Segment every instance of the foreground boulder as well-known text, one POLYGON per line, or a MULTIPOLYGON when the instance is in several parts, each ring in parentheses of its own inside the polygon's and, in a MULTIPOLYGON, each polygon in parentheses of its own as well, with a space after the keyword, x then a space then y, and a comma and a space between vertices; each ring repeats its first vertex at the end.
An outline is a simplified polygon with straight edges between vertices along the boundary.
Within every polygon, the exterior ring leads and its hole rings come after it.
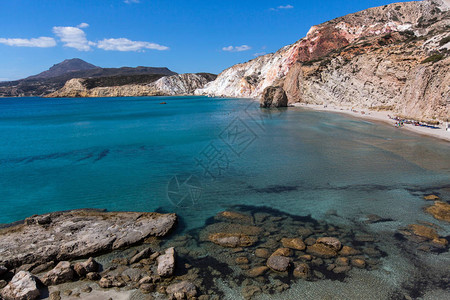
POLYGON ((166 250, 165 253, 157 258, 158 265, 157 268, 158 275, 164 277, 172 276, 174 271, 175 265, 175 251, 173 247, 166 250))
POLYGON ((283 88, 278 86, 270 86, 265 89, 262 94, 260 102, 260 107, 265 108, 272 108, 287 107, 288 101, 287 95, 286 94, 283 88))
POLYGON ((31 273, 24 271, 20 271, 13 277, 11 281, 1 292, 1 297, 6 300, 32 300, 36 299, 40 297, 40 293, 38 287, 37 289, 37 284, 36 279, 31 273))
POLYGON ((42 278, 42 282, 46 285, 55 285, 71 281, 74 279, 75 273, 70 264, 71 263, 67 261, 63 261, 59 263, 58 263, 55 268, 50 271, 42 278))
POLYGON ((28 218, 25 223, 0 230, 0 248, 2 252, 0 263, 10 269, 29 263, 43 263, 53 260, 67 260, 80 257, 84 257, 134 244, 142 241, 149 236, 164 236, 174 227, 177 218, 175 214, 144 213, 130 212, 103 212, 96 210, 74 210, 65 212, 59 212, 37 217, 28 218), (17 243, 18 239, 22 243, 17 243))
POLYGON ((196 288, 194 284, 188 281, 183 281, 178 283, 172 284, 167 287, 166 291, 167 295, 168 293, 169 299, 174 299, 178 300, 189 299, 196 297, 197 293, 196 288))

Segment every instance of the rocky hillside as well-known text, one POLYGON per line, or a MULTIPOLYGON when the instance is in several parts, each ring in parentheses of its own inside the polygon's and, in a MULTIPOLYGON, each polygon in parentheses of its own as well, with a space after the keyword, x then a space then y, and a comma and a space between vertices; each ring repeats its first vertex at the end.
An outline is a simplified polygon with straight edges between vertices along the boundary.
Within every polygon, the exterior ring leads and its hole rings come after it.
POLYGON ((143 67, 141 66, 134 68, 129 67, 115 68, 102 68, 88 63, 80 59, 69 59, 55 65, 48 70, 33 76, 28 77, 24 79, 13 81, 0 83, 0 97, 35 96, 41 96, 55 91, 63 87, 68 80, 75 78, 97 78, 120 77, 124 78, 134 76, 136 80, 143 80, 138 78, 140 76, 160 74, 157 79, 163 76, 174 75, 178 74, 166 68, 143 67))
POLYGON ((443 120, 449 117, 450 95, 450 5, 448 0, 425 0, 427 1, 398 3, 370 9, 338 18, 311 28, 306 37, 289 46, 284 47, 275 53, 259 57, 247 63, 236 65, 222 72, 215 81, 211 82, 203 89, 197 90, 196 94, 220 96, 261 98, 263 104, 282 103, 285 96, 289 103, 299 102, 359 109, 389 110, 407 117, 418 119, 434 119, 443 120), (272 99, 276 95, 277 99, 272 99))
POLYGON ((158 75, 134 76, 120 76, 93 78, 77 78, 67 81, 63 88, 44 97, 113 97, 136 96, 158 96, 167 95, 171 96, 180 95, 192 95, 194 91, 205 86, 207 83, 216 79, 216 75, 205 73, 200 73, 196 74, 184 74, 168 76, 158 75))

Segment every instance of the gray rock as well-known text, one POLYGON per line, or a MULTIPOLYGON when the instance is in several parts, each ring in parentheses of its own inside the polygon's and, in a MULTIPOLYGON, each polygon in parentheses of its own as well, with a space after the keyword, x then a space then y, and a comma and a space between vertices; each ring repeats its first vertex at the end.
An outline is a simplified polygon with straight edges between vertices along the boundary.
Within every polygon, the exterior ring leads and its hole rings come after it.
POLYGON ((158 275, 165 277, 172 276, 174 271, 175 265, 175 251, 173 247, 168 249, 167 249, 164 254, 158 257, 157 260, 158 265, 157 268, 158 275))
POLYGON ((287 107, 288 101, 287 95, 286 94, 283 88, 278 86, 268 86, 263 92, 261 96, 260 105, 260 107, 265 108, 272 108, 287 107))
POLYGON ((282 272, 287 271, 290 265, 290 260, 288 257, 282 256, 272 255, 267 261, 267 266, 273 270, 275 271, 282 272))
POLYGON ((24 271, 20 271, 13 277, 11 281, 1 292, 1 296, 6 300, 32 300, 36 299, 40 297, 40 293, 38 287, 37 289, 37 284, 36 279, 31 273, 24 271))
POLYGON ((84 257, 134 244, 142 241, 149 236, 164 236, 173 228, 176 222, 176 214, 121 212, 103 212, 95 210, 74 210, 65 212, 59 212, 28 219, 27 223, 5 228, 0 231, 0 248, 2 252, 0 259, 0 265, 4 265, 10 269, 26 264, 36 263, 40 264, 56 259, 60 261, 84 257), (42 227, 36 219, 41 217, 46 220, 45 216, 49 216, 51 222, 42 227), (18 239, 22 243, 16 243, 18 239))
POLYGON ((147 248, 134 255, 130 260, 130 264, 132 264, 136 263, 145 258, 147 258, 149 257, 151 252, 151 248, 147 248))
POLYGON ((176 300, 191 299, 195 297, 196 297, 197 293, 196 286, 192 283, 188 281, 183 281, 178 283, 172 284, 167 287, 166 292, 169 296, 169 299, 178 299, 176 300))
POLYGON ((63 283, 71 281, 74 279, 75 272, 73 270, 70 264, 71 263, 67 261, 63 261, 59 263, 58 263, 55 268, 50 271, 42 277, 42 282, 46 285, 54 285, 63 283))
POLYGON ((74 269, 78 276, 80 277, 84 277, 89 273, 98 271, 99 265, 91 256, 87 261, 81 263, 77 263, 74 265, 74 269))

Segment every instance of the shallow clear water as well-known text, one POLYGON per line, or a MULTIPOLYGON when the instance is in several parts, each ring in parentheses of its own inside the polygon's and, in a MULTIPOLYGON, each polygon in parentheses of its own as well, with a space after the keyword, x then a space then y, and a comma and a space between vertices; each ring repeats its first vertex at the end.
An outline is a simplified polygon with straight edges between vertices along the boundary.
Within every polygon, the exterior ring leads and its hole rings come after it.
MULTIPOLYGON (((127 211, 152 211, 175 212, 182 218, 181 230, 187 231, 204 225, 205 221, 218 212, 236 205, 266 206, 288 213, 355 227, 368 214, 376 214, 394 221, 370 225, 370 229, 379 234, 389 233, 419 220, 438 223, 440 236, 449 236, 450 227, 423 212, 425 194, 437 193, 445 200, 450 200, 450 143, 410 133, 382 124, 330 113, 294 108, 272 111, 259 109, 253 101, 233 99, 213 99, 202 97, 144 97, 138 98, 43 99, 35 98, 0 99, 0 223, 7 223, 23 219, 34 214, 85 207, 127 211)), ((438 264, 449 260, 448 252, 428 258, 438 264)), ((410 272, 408 262, 402 262, 405 273, 410 272)), ((394 274, 403 272, 396 265, 394 274)), ((390 263, 399 262, 400 254, 390 263)))

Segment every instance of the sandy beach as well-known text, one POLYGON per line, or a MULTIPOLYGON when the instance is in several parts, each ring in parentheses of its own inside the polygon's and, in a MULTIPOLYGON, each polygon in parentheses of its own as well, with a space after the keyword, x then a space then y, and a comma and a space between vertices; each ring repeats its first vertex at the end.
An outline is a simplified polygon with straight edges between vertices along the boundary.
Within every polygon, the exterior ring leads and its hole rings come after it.
MULTIPOLYGON (((316 105, 300 103, 294 103, 293 106, 298 107, 309 109, 339 113, 345 114, 360 118, 384 122, 390 124, 394 127, 395 120, 390 119, 388 115, 395 116, 394 112, 382 111, 372 111, 367 109, 365 110, 356 109, 353 111, 349 108, 343 108, 332 106, 325 107, 322 105, 316 105)), ((424 127, 419 126, 415 126, 411 124, 405 124, 401 129, 405 129, 416 133, 433 137, 450 142, 450 131, 445 131, 445 125, 439 125, 439 129, 435 129, 424 127)))

